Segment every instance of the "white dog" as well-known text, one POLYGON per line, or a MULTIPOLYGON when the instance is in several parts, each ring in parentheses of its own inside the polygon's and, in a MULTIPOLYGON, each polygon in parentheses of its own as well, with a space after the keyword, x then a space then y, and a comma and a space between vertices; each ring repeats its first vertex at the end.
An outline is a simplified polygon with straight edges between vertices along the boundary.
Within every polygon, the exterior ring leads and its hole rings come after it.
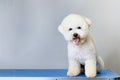
POLYGON ((99 72, 103 69, 104 65, 103 61, 97 54, 96 47, 92 37, 89 31, 89 30, 91 23, 91 22, 87 17, 76 14, 71 14, 64 18, 64 19, 58 28, 59 31, 63 34, 65 38, 68 42, 68 52, 69 66, 67 74, 69 76, 76 76, 80 74, 82 70, 84 64, 85 73, 87 77, 95 77, 97 73, 98 72, 99 72))

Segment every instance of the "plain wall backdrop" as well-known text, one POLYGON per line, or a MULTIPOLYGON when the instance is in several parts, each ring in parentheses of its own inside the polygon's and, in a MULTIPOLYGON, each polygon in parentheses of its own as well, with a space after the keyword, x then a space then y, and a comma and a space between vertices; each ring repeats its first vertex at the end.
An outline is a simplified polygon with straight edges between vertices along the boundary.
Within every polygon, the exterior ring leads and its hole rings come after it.
POLYGON ((34 69, 39 68, 37 69, 50 68, 66 68, 68 67, 67 50, 67 43, 57 29, 63 18, 67 15, 71 13, 77 13, 86 16, 92 20, 92 25, 90 30, 92 33, 95 39, 97 45, 98 53, 103 59, 105 63, 105 67, 111 69, 116 72, 120 74, 120 21, 120 0, 0 0, 0 68, 4 69, 7 68, 25 68, 34 69))

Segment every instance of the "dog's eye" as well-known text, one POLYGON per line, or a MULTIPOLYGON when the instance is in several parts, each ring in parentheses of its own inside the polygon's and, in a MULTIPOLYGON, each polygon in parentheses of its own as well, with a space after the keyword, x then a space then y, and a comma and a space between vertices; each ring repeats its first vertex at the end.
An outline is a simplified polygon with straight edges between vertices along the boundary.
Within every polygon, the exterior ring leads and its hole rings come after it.
POLYGON ((71 29, 73 28, 69 28, 69 31, 73 30, 71 29))
POLYGON ((77 26, 77 29, 81 29, 80 25, 78 28, 77 26))

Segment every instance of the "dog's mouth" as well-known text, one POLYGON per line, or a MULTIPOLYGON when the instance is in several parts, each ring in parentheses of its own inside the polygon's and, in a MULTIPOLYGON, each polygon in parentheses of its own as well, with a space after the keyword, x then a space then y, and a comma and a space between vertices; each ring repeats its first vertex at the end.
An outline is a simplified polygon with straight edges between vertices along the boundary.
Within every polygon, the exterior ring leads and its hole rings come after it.
POLYGON ((80 42, 80 37, 78 36, 79 37, 74 37, 73 39, 73 43, 78 45, 80 42))

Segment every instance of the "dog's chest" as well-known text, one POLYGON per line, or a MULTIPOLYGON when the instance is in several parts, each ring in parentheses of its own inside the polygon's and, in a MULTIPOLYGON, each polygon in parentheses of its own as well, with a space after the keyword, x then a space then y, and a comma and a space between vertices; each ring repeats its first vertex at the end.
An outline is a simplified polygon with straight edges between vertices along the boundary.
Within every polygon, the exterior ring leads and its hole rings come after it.
POLYGON ((69 58, 75 59, 80 61, 80 62, 84 64, 85 60, 88 59, 93 58, 95 55, 93 50, 95 50, 89 45, 85 45, 77 47, 72 45, 69 45, 68 48, 68 54, 69 58))

